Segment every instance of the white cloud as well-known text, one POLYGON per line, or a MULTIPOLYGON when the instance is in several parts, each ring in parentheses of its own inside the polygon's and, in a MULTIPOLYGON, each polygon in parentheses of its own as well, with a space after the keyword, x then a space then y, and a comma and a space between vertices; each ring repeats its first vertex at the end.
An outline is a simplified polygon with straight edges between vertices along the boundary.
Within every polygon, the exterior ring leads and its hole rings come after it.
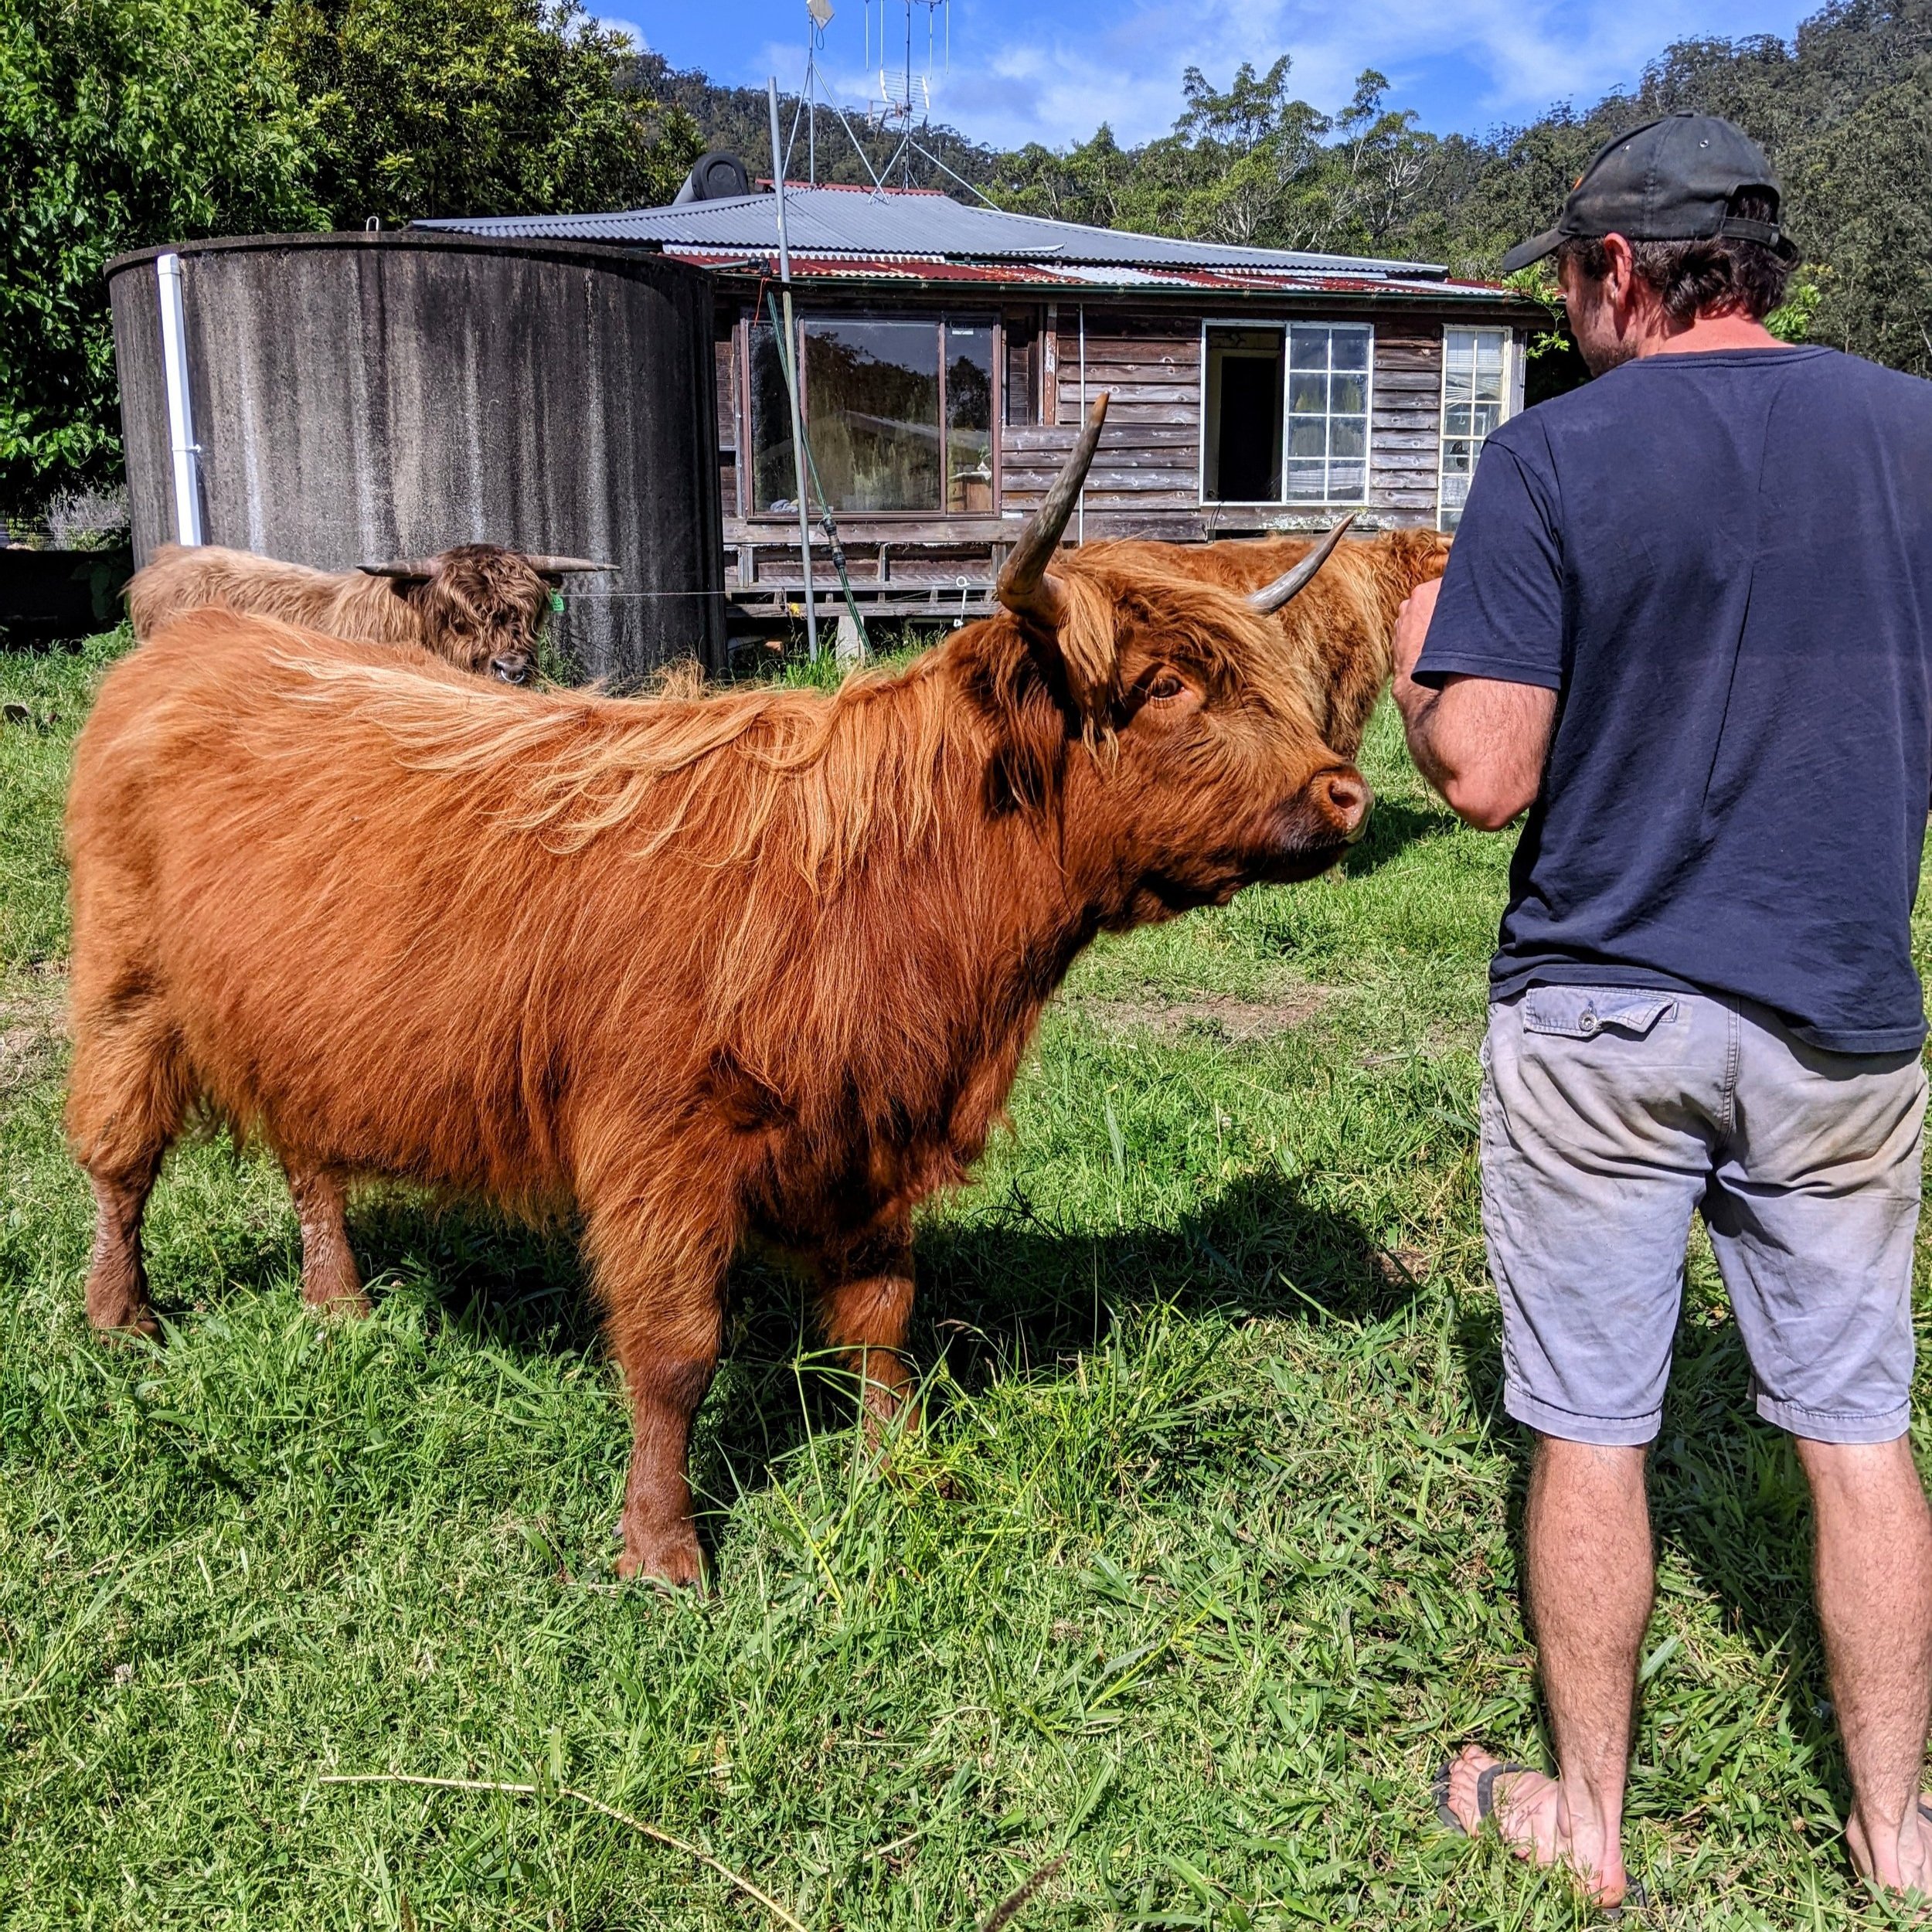
MULTIPOLYGON (((1791 0, 1362 0, 1342 8, 1298 0, 1131 0, 1111 15, 1092 5, 1065 9, 1062 20, 1043 19, 1036 6, 1004 33, 981 8, 954 24, 952 71, 936 83, 934 115, 997 146, 1042 139, 1055 146, 1087 137, 1104 120, 1124 143, 1165 131, 1181 109, 1181 70, 1193 64, 1223 85, 1243 60, 1264 68, 1284 51, 1292 56, 1295 91, 1331 111, 1347 101, 1359 72, 1372 66, 1389 76, 1397 95, 1426 98, 1425 124, 1471 128, 1535 115, 1559 99, 1593 100, 1618 83, 1630 83, 1668 42, 1694 34, 1788 29, 1799 9, 1791 0)), ((842 100, 861 100, 877 86, 849 59, 825 61, 833 90, 842 100)), ((761 72, 777 72, 787 87, 797 85, 801 49, 777 43, 764 49, 761 72)))

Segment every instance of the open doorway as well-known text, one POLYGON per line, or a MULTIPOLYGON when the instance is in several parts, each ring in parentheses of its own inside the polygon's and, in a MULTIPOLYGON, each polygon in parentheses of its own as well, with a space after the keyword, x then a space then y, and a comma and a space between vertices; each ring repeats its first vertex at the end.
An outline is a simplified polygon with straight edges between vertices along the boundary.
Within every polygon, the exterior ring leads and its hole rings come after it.
POLYGON ((1249 503, 1280 502, 1282 495, 1283 335, 1281 330, 1210 328, 1206 332, 1206 418, 1202 494, 1205 500, 1249 503))

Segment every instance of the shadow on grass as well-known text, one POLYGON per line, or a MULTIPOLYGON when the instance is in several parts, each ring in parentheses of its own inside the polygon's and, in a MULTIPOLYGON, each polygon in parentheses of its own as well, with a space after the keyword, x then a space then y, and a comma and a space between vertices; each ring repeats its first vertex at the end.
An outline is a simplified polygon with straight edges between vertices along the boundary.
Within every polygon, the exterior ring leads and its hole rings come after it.
POLYGON ((1450 836, 1458 828, 1456 821, 1442 808, 1420 807, 1400 801, 1379 798, 1372 808, 1366 832, 1342 861, 1342 873, 1352 879, 1368 876, 1413 845, 1450 836))
MULTIPOLYGON (((1068 1226, 1015 1188, 978 1216, 922 1228, 915 1248, 919 1291, 910 1349, 916 1374, 943 1363, 953 1382, 971 1393, 1002 1375, 1070 1372, 1074 1356, 1104 1342, 1118 1319, 1152 1306, 1258 1316, 1382 1315, 1413 1294, 1413 1284, 1351 1218, 1308 1203, 1284 1177, 1246 1178, 1171 1228, 1134 1225, 1099 1235, 1068 1226)), ((497 1347, 524 1354, 584 1354, 598 1349, 599 1318, 569 1226, 534 1231, 468 1206, 434 1207, 380 1192, 359 1202, 351 1215, 352 1243, 366 1272, 408 1281, 430 1293, 449 1324, 497 1347)), ((765 1485, 772 1468, 812 1434, 850 1427, 855 1412, 849 1377, 818 1349, 807 1283, 753 1256, 733 1270, 723 1371, 701 1417, 696 1487, 714 1495, 765 1485)), ((265 1277, 288 1264, 280 1247, 264 1261, 265 1277)))

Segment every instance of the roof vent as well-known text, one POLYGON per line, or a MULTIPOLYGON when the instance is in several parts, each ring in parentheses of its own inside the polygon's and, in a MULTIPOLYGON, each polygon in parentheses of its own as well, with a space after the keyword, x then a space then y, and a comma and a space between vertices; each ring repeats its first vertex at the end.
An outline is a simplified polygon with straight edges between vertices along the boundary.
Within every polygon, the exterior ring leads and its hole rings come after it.
POLYGON ((745 165, 737 156, 726 151, 707 152, 695 164, 675 198, 674 206, 746 196, 751 192, 750 179, 745 165))

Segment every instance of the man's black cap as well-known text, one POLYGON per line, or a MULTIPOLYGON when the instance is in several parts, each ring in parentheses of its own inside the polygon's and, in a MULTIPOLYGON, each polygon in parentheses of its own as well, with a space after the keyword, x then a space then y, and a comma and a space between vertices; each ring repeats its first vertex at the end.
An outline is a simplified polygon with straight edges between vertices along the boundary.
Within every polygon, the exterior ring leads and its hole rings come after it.
POLYGON ((1730 199, 1741 189, 1757 188, 1781 200, 1781 191, 1766 155, 1740 128, 1720 117, 1679 111, 1614 138, 1595 154, 1567 200, 1558 226, 1510 250, 1502 260, 1504 273, 1513 273, 1554 252, 1566 240, 1618 233, 1631 240, 1680 240, 1728 236, 1760 242, 1786 253, 1794 253, 1777 223, 1730 216, 1730 199))

